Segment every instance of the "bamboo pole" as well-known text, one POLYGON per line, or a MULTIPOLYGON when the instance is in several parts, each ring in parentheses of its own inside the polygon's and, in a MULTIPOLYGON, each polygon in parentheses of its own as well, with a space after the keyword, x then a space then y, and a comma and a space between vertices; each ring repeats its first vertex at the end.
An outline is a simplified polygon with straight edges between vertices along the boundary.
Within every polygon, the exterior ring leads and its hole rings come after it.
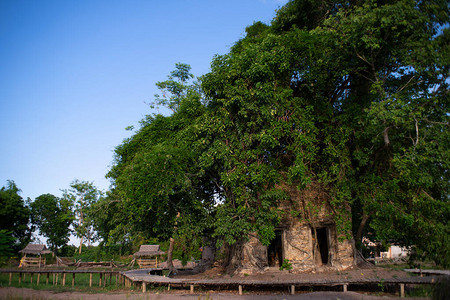
POLYGON ((102 283, 102 273, 99 273, 100 277, 99 275, 99 287, 101 287, 102 283))
POLYGON ((239 295, 242 295, 243 292, 242 285, 239 285, 238 287, 239 295))
POLYGON ((66 278, 66 273, 63 273, 62 284, 64 286, 65 286, 66 278))
POLYGON ((91 272, 90 275, 89 286, 92 287, 92 279, 93 275, 91 272))
POLYGON ((405 297, 405 285, 406 284, 402 283, 400 285, 400 297, 403 297, 401 298, 405 297))
POLYGON ((51 273, 47 272, 46 281, 46 285, 50 284, 49 283, 49 278, 50 274, 51 273))
POLYGON ((343 292, 347 292, 348 288, 348 284, 344 284, 343 287, 343 292))
POLYGON ((37 285, 39 285, 40 281, 40 275, 42 274, 38 273, 37 276, 37 285))
POLYGON ((190 293, 193 294, 194 292, 194 285, 191 284, 190 287, 190 293))
POLYGON ((20 271, 19 276, 19 286, 21 284, 22 278, 22 274, 20 271))
POLYGON ((12 281, 12 272, 10 272, 9 275, 9 285, 11 285, 12 281))
POLYGON ((74 287, 75 279, 75 273, 72 273, 72 287, 74 287))
POLYGON ((143 280, 142 285, 142 292, 145 293, 146 293, 146 284, 143 280))
POLYGON ((295 293, 295 285, 291 285, 291 294, 294 295, 295 293))

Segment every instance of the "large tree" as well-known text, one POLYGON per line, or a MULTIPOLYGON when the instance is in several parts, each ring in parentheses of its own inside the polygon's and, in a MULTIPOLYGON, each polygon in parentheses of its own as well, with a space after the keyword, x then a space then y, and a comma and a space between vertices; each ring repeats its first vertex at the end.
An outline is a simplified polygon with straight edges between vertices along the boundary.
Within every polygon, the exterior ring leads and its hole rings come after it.
POLYGON ((109 175, 115 182, 114 194, 129 211, 127 220, 142 230, 153 228, 154 235, 170 237, 183 220, 192 221, 193 211, 214 217, 203 228, 212 227, 215 238, 232 245, 244 240, 250 233, 257 232, 260 240, 267 245, 274 236, 274 230, 284 212, 278 210, 280 200, 289 198, 282 187, 287 186, 298 191, 313 188, 326 195, 339 231, 349 234, 352 228, 357 243, 370 233, 372 239, 384 242, 396 242, 406 246, 414 245, 417 251, 444 265, 449 265, 450 208, 449 199, 449 69, 449 52, 448 7, 445 1, 324 1, 294 0, 282 7, 270 25, 257 22, 246 29, 246 36, 235 44, 228 54, 216 56, 211 65, 211 72, 202 77, 201 85, 204 96, 197 94, 198 89, 184 87, 188 77, 181 67, 168 80, 157 85, 169 96, 156 102, 175 110, 170 117, 153 116, 146 119, 136 134, 116 149, 117 160, 109 175), (205 203, 216 202, 212 209, 205 203))
POLYGON ((39 229, 39 233, 48 239, 47 243, 52 250, 56 252, 58 249, 67 244, 71 232, 70 227, 74 219, 72 208, 73 203, 67 199, 63 198, 61 199, 51 194, 43 194, 38 197, 30 204, 31 212, 31 222, 39 229))
POLYGON ((359 241, 369 227, 374 239, 412 245, 440 263, 449 264, 449 185, 448 82, 449 74, 448 21, 448 7, 444 1, 316 1, 299 0, 290 2, 279 10, 270 27, 257 23, 247 29, 247 36, 236 44, 228 54, 216 57, 212 64, 212 71, 201 79, 209 105, 203 128, 205 139, 209 146, 199 161, 206 166, 219 162, 224 167, 219 176, 227 199, 219 208, 216 232, 231 244, 251 232, 258 232, 261 240, 266 243, 271 239, 278 219, 276 214, 277 200, 283 196, 272 197, 280 184, 295 184, 299 190, 314 185, 328 195, 340 229, 346 231, 351 228, 346 207, 353 208, 354 232, 359 241))

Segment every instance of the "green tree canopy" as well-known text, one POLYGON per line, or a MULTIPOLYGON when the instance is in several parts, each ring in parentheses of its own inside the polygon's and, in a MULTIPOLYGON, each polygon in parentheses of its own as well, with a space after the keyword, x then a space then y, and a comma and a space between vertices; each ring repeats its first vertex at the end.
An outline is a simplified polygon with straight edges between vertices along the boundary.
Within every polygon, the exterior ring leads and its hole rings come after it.
POLYGON ((31 222, 39 229, 39 233, 48 239, 47 242, 51 250, 56 251, 68 243, 71 231, 70 227, 74 219, 72 208, 73 203, 65 198, 61 199, 51 194, 43 194, 38 197, 30 204, 31 212, 31 222))
POLYGON ((65 203, 72 205, 74 206, 75 220, 74 227, 76 235, 80 240, 79 254, 81 252, 84 239, 89 247, 97 238, 96 232, 94 229, 94 221, 92 209, 94 205, 102 197, 102 192, 94 186, 93 182, 74 180, 70 185, 70 189, 64 191, 64 195, 63 195, 65 203))
POLYGON ((5 230, 4 233, 9 232, 11 233, 15 241, 13 246, 15 251, 22 249, 31 240, 31 231, 29 227, 30 211, 22 197, 20 195, 20 190, 17 186, 14 181, 8 181, 6 186, 2 187, 0 190, 0 230, 5 230))
POLYGON ((261 241, 267 245, 274 236, 274 230, 284 212, 279 210, 280 201, 290 197, 282 187, 288 186, 299 191, 309 188, 320 190, 332 207, 336 224, 341 232, 348 233, 352 230, 358 243, 366 235, 377 241, 398 243, 405 246, 414 246, 418 252, 444 265, 449 265, 450 208, 449 199, 449 54, 448 6, 446 1, 323 1, 295 0, 280 8, 270 26, 257 21, 246 29, 247 36, 237 42, 228 54, 215 56, 210 72, 201 78, 201 87, 185 83, 192 77, 186 65, 179 64, 166 82, 157 83, 164 95, 156 101, 174 110, 173 116, 164 117, 159 115, 146 117, 136 134, 117 147, 115 164, 108 175, 114 182, 113 195, 128 212, 123 220, 148 236, 170 237, 174 232, 174 225, 192 224, 195 216, 210 216, 203 227, 213 230, 215 238, 232 244, 247 237, 250 232, 257 232, 261 241))

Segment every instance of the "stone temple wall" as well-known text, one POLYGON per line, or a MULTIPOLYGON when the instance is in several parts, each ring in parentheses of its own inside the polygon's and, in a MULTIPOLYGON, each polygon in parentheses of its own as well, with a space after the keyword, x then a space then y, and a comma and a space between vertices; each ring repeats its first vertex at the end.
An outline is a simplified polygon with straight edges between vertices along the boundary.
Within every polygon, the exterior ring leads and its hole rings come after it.
MULTIPOLYGON (((290 195, 289 199, 280 203, 280 209, 285 212, 278 230, 281 231, 282 241, 282 260, 287 259, 292 266, 292 272, 324 271, 329 270, 345 270, 355 265, 353 240, 344 239, 344 235, 338 233, 334 220, 334 212, 327 200, 327 196, 319 186, 313 185, 301 191, 295 188, 285 186, 281 187, 290 195), (315 239, 319 240, 317 232, 321 231, 320 242, 314 243, 315 239), (319 244, 326 248, 320 250, 319 244), (322 262, 322 258, 326 260, 326 264, 322 262), (325 257, 320 256, 323 251, 325 257)), ((268 266, 267 247, 261 244, 256 234, 252 234, 247 242, 243 243, 243 252, 238 273, 251 273, 264 271, 268 266)), ((347 217, 351 217, 349 208, 347 217)))

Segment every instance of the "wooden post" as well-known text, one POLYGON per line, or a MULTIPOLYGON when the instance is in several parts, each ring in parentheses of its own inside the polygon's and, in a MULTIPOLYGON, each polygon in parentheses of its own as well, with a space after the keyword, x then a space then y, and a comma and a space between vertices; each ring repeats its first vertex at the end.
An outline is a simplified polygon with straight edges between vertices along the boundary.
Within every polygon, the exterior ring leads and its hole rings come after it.
POLYGON ((146 284, 143 280, 142 285, 142 292, 145 293, 146 293, 146 284))
POLYGON ((404 283, 400 283, 400 297, 403 297, 401 298, 405 297, 405 285, 404 283))
POLYGON ((19 276, 19 286, 21 284, 22 278, 22 274, 20 271, 19 276))
POLYGON ((291 285, 291 294, 294 295, 295 293, 295 285, 291 285))
POLYGON ((66 273, 63 273, 62 284, 64 286, 65 286, 66 278, 66 273))
POLYGON ((11 285, 12 281, 12 272, 10 272, 9 275, 9 285, 11 285))
POLYGON ((50 284, 49 283, 49 277, 50 273, 48 272, 47 271, 46 281, 46 285, 50 284))
POLYGON ((56 277, 55 286, 59 285, 58 284, 58 279, 59 275, 60 274, 56 273, 56 277))
POLYGON ((242 285, 239 285, 238 287, 239 295, 242 295, 242 285))
POLYGON ((42 274, 38 273, 37 276, 37 285, 39 285, 40 281, 40 275, 42 274))
POLYGON ((343 287, 343 292, 347 292, 348 288, 348 284, 344 284, 343 287))
POLYGON ((75 277, 75 273, 72 273, 72 287, 74 287, 75 277))
POLYGON ((33 273, 30 273, 30 285, 34 284, 33 283, 33 273))
POLYGON ((90 275, 89 286, 92 287, 92 276, 93 276, 91 272, 90 275))
POLYGON ((190 287, 190 293, 193 294, 194 292, 194 285, 191 284, 190 287))
POLYGON ((116 274, 115 277, 115 285, 118 286, 118 274, 116 274))
POLYGON ((168 284, 168 286, 167 291, 170 291, 170 284, 168 284))
POLYGON ((99 287, 101 287, 102 283, 102 273, 99 273, 100 277, 99 275, 99 287))

